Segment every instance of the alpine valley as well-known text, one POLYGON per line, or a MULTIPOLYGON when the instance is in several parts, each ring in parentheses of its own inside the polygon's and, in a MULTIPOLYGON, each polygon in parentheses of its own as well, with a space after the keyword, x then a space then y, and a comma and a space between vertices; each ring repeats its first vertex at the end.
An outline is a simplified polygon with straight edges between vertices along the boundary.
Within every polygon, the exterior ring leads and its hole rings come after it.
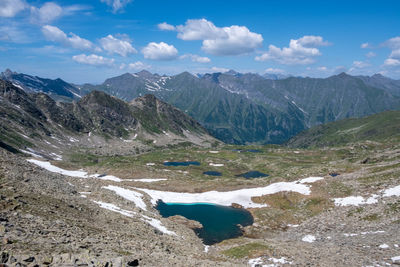
POLYGON ((384 266, 399 263, 400 187, 400 82, 378 74, 371 76, 353 76, 343 73, 323 79, 296 77, 266 76, 232 71, 199 75, 186 72, 172 76, 153 74, 149 72, 128 73, 106 80, 100 85, 79 85, 5 70, 0 76, 0 235, 2 239, 0 263, 6 266, 346 266, 384 266))

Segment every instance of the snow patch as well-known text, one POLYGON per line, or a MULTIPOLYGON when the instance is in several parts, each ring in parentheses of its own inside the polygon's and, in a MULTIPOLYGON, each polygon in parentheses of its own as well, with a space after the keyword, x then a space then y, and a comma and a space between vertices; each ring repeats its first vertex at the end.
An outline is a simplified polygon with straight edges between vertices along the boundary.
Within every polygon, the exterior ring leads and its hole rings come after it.
POLYGON ((218 152, 220 151, 209 151, 209 153, 216 154, 220 153, 218 152))
POLYGON ((54 158, 54 160, 61 161, 62 160, 62 156, 55 153, 50 153, 50 156, 51 154, 54 158))
POLYGON ((383 197, 400 196, 400 185, 398 186, 384 190, 383 193, 383 197))
POLYGON ((270 267, 281 266, 281 264, 293 264, 284 257, 279 258, 275 258, 271 257, 264 261, 260 256, 259 258, 250 259, 248 262, 248 264, 252 267, 270 267), (266 263, 265 261, 268 261, 274 263, 272 264, 264 264, 266 263))
POLYGON ((374 204, 378 202, 378 198, 379 196, 375 194, 368 198, 367 199, 361 196, 353 196, 341 198, 334 198, 335 205, 338 206, 357 206, 367 204, 374 204))
POLYGON ((92 201, 94 202, 100 206, 100 207, 111 211, 116 212, 128 217, 134 217, 135 213, 135 212, 122 209, 115 205, 110 203, 107 203, 99 201, 92 201))
POLYGON ((103 186, 102 188, 110 190, 114 192, 118 195, 134 203, 135 203, 136 206, 145 211, 147 210, 147 206, 143 200, 143 198, 142 200, 143 194, 140 193, 132 190, 125 189, 121 187, 109 185, 107 186, 103 186))
POLYGON ((38 158, 43 158, 42 156, 38 154, 35 150, 28 148, 27 149, 29 150, 25 150, 21 149, 19 150, 22 151, 22 152, 38 158))
POLYGON ((379 245, 379 248, 384 249, 390 248, 389 247, 389 245, 388 245, 384 243, 384 244, 379 245))
POLYGON ((147 217, 149 216, 142 215, 144 219, 143 220, 147 222, 149 224, 155 228, 159 230, 163 233, 170 235, 175 235, 176 237, 176 233, 173 232, 168 230, 165 226, 163 226, 160 220, 153 218, 147 217))
POLYGON ((146 163, 146 166, 154 166, 156 164, 154 163, 146 163))
POLYGON ((302 179, 299 181, 298 182, 302 184, 305 183, 313 183, 317 181, 325 179, 322 177, 310 177, 302 179))
POLYGON ((63 169, 60 168, 53 165, 49 162, 36 160, 34 159, 28 159, 27 161, 32 163, 49 171, 52 172, 58 173, 64 175, 73 177, 86 178, 88 177, 86 172, 82 171, 71 171, 63 169))
POLYGON ((392 257, 391 259, 393 263, 395 263, 400 262, 400 256, 394 256, 396 257, 392 257))
POLYGON ((209 163, 209 166, 220 167, 224 166, 224 164, 213 163, 209 163))
POLYGON ((82 178, 94 178, 102 180, 107 180, 117 182, 122 182, 123 180, 115 176, 111 175, 102 175, 98 174, 88 175, 88 173, 84 171, 78 170, 80 171, 72 171, 63 169, 55 166, 50 163, 51 162, 37 160, 33 159, 28 159, 27 161, 32 163, 47 170, 51 172, 57 173, 68 176, 82 178))
POLYGON ((168 180, 165 178, 146 178, 144 179, 130 179, 133 181, 139 182, 150 183, 155 182, 168 180))
POLYGON ((316 240, 315 236, 311 235, 307 235, 303 237, 302 240, 304 242, 312 243, 316 240))

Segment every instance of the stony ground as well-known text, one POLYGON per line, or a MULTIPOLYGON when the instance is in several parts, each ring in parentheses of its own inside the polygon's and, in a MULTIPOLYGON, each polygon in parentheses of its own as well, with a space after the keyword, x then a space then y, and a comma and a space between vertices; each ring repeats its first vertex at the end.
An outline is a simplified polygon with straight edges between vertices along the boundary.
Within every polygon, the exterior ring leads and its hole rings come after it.
POLYGON ((111 147, 69 147, 63 151, 63 161, 52 161, 53 165, 72 170, 84 169, 90 173, 105 173, 117 176, 126 181, 118 182, 106 180, 70 177, 49 172, 26 161, 26 157, 19 156, 0 150, 0 209, 1 261, 11 266, 36 265, 71 266, 132 266, 236 266, 256 265, 279 266, 287 265, 302 266, 384 266, 399 263, 395 257, 400 256, 400 200, 399 196, 383 197, 380 191, 400 185, 400 144, 388 143, 365 143, 347 147, 315 150, 291 150, 279 147, 257 147, 261 153, 238 152, 236 147, 225 146, 213 149, 179 147, 167 149, 154 149, 144 154, 119 156, 110 152, 111 147), (325 178, 311 185, 311 194, 307 196, 296 193, 283 192, 252 199, 258 203, 269 204, 266 208, 250 209, 255 219, 254 225, 246 228, 242 237, 224 241, 210 247, 206 253, 203 245, 190 228, 192 224, 180 219, 161 218, 145 196, 146 212, 102 186, 117 185, 125 188, 140 187, 169 191, 188 192, 202 192, 216 189, 222 191, 262 186, 281 181, 291 181, 309 176, 321 176, 325 178), (336 206, 333 199, 354 196, 370 197, 374 194, 380 194, 377 203, 354 206, 336 206), (200 160, 201 166, 167 168, 161 164, 165 160, 200 160), (236 178, 235 174, 254 169, 270 174, 268 178, 248 180, 236 178), (175 232, 176 236, 163 233, 142 220, 143 215, 159 220, 169 230, 175 232), (135 212, 135 216, 128 216, 102 208, 94 201, 114 204, 124 211, 135 212), (203 177, 202 172, 209 169, 224 172, 223 178, 203 177), (168 180, 155 183, 144 183, 128 180, 133 178, 164 178, 168 180), (209 163, 220 163, 224 166, 215 167, 209 163), (329 176, 334 172, 341 174, 335 177, 329 176))

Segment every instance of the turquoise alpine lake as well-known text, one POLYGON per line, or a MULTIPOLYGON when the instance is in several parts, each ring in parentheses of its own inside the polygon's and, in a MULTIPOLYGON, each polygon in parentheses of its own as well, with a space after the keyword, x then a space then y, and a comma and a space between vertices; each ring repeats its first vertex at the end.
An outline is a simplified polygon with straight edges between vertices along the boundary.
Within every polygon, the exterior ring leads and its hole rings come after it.
POLYGON ((234 238, 242 235, 242 231, 239 225, 244 226, 252 225, 254 221, 251 213, 244 209, 227 206, 216 205, 207 203, 193 203, 189 204, 177 203, 165 203, 158 200, 156 208, 160 213, 162 217, 168 217, 176 215, 180 215, 188 219, 200 222, 203 226, 203 228, 193 230, 203 240, 204 245, 211 245, 227 239, 234 238))

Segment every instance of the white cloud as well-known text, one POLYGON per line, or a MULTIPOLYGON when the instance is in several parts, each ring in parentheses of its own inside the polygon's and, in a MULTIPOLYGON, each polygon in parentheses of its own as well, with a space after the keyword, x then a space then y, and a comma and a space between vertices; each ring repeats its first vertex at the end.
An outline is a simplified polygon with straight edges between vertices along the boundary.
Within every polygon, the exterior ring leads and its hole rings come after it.
POLYGON ((132 46, 130 42, 126 40, 118 39, 111 35, 109 35, 105 37, 100 39, 100 43, 103 49, 108 52, 118 54, 124 57, 125 57, 129 54, 133 53, 137 53, 137 50, 133 47, 132 46))
POLYGON ((253 52, 256 48, 261 46, 263 39, 261 34, 254 33, 249 31, 247 27, 234 25, 230 27, 223 27, 224 31, 227 33, 228 37, 224 38, 208 39, 203 41, 202 49, 206 52, 215 55, 238 55, 246 53, 253 52))
POLYGON ((219 72, 224 73, 229 71, 230 70, 226 68, 216 67, 212 67, 210 70, 213 72, 219 72))
POLYGON ((319 66, 321 67, 317 67, 318 72, 319 71, 323 71, 324 72, 328 71, 328 68, 325 66, 319 66))
POLYGON ((386 46, 387 46, 392 49, 400 49, 400 35, 399 37, 395 37, 390 39, 383 44, 386 46))
POLYGON ((221 38, 228 38, 227 33, 221 28, 217 27, 211 22, 205 19, 191 19, 186 21, 185 25, 180 25, 176 26, 178 33, 177 38, 184 40, 205 40, 221 38))
POLYGON ((46 2, 41 8, 37 8, 33 6, 31 6, 31 22, 35 23, 39 23, 43 24, 52 22, 54 20, 62 15, 63 11, 62 7, 53 2, 46 2))
POLYGON ((9 23, 8 25, 4 26, 0 26, 0 40, 3 41, 17 43, 27 43, 32 42, 32 38, 29 37, 25 31, 23 31, 21 26, 17 24, 13 23, 9 23))
POLYGON ((176 30, 175 26, 169 24, 165 22, 161 23, 157 25, 160 30, 171 31, 172 31, 176 30))
POLYGON ((72 57, 73 60, 79 63, 84 64, 96 66, 113 66, 114 62, 114 59, 105 58, 105 57, 94 54, 89 55, 81 54, 80 55, 76 55, 72 57))
POLYGON ((1 0, 0 3, 0 17, 13 17, 18 13, 28 7, 24 0, 1 0))
POLYGON ((82 38, 73 33, 69 33, 68 37, 63 31, 58 28, 54 26, 48 25, 46 25, 42 27, 42 32, 47 40, 60 43, 66 46, 81 50, 99 50, 94 47, 93 43, 88 40, 82 38))
POLYGON ((191 54, 185 54, 180 57, 180 59, 184 59, 189 58, 192 62, 203 63, 208 63, 212 61, 207 57, 202 57, 197 55, 191 54))
POLYGON ((384 62, 384 66, 391 67, 396 67, 400 65, 400 37, 394 37, 385 42, 384 45, 388 47, 392 50, 390 55, 389 56, 384 62))
POLYGON ((371 58, 376 56, 377 55, 373 52, 368 52, 366 55, 366 57, 371 58))
POLYGON ((151 67, 151 65, 146 64, 140 61, 136 61, 138 62, 135 62, 127 64, 124 63, 120 64, 119 69, 122 70, 127 69, 131 71, 136 71, 146 69, 150 69, 151 67))
POLYGON ((353 61, 353 68, 359 68, 357 69, 364 68, 371 66, 372 65, 367 62, 359 61, 353 61))
POLYGON ((399 59, 389 58, 384 61, 384 66, 394 67, 399 66, 400 66, 400 61, 399 59))
POLYGON ((369 48, 372 46, 368 43, 362 43, 360 47, 364 49, 369 48))
POLYGON ((136 61, 138 62, 130 63, 129 63, 127 67, 129 68, 127 69, 134 70, 140 70, 147 69, 151 68, 151 66, 144 63, 140 61, 136 61))
POLYGON ((102 3, 106 3, 107 5, 112 7, 113 13, 115 13, 119 11, 123 10, 124 7, 131 2, 133 1, 131 0, 100 0, 102 3))
POLYGON ((264 72, 264 73, 273 74, 282 74, 286 73, 286 71, 282 69, 276 68, 267 68, 264 72))
POLYGON ((323 40, 323 38, 319 36, 304 36, 299 39, 291 39, 288 47, 280 48, 270 44, 268 52, 254 58, 258 61, 265 61, 272 60, 281 64, 290 65, 297 65, 295 64, 303 65, 310 64, 315 62, 315 57, 322 55, 317 47, 329 45, 329 43, 323 40))
POLYGON ((202 50, 209 54, 226 56, 229 55, 238 55, 251 52, 262 45, 263 38, 261 34, 251 32, 247 27, 234 25, 227 27, 217 27, 212 22, 205 19, 192 19, 186 21, 185 25, 179 25, 174 28, 178 32, 177 37, 183 40, 202 40, 202 50))
POLYGON ((157 60, 171 60, 176 58, 178 54, 178 50, 172 45, 168 45, 167 43, 163 42, 158 43, 152 42, 150 42, 147 46, 142 49, 142 52, 144 56, 144 58, 148 59, 157 60))
POLYGON ((31 16, 30 20, 32 23, 43 24, 47 24, 62 16, 68 15, 72 15, 79 11, 85 10, 91 8, 89 6, 81 5, 61 6, 53 2, 46 2, 46 3, 42 5, 43 6, 39 8, 32 6, 30 8, 31 16))
POLYGON ((334 68, 333 73, 334 74, 339 74, 345 72, 347 72, 348 71, 346 67, 344 66, 338 66, 334 68))

